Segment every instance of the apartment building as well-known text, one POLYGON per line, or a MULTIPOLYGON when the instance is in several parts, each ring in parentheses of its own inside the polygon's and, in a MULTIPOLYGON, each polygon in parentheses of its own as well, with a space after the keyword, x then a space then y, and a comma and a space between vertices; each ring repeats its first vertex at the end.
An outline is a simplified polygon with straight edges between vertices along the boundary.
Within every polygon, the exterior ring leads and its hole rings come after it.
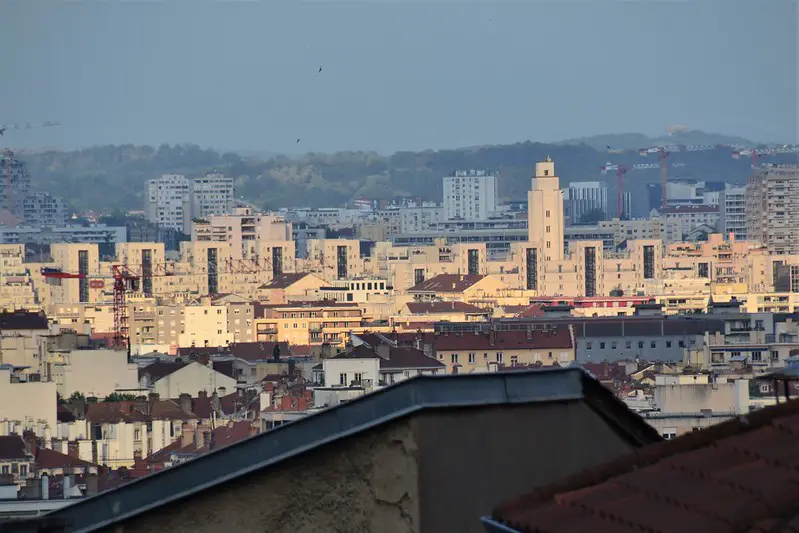
POLYGON ((718 230, 726 236, 733 235, 736 240, 747 240, 748 236, 747 231, 746 208, 746 187, 734 187, 728 185, 720 194, 719 202, 720 214, 718 230))
POLYGON ((147 181, 146 214, 147 220, 162 227, 176 230, 187 234, 191 234, 191 223, 193 219, 203 219, 212 215, 220 215, 229 213, 233 210, 234 196, 233 180, 222 175, 212 173, 200 178, 190 179, 183 175, 169 174, 147 181))
POLYGON ((746 219, 748 237, 763 244, 770 252, 777 255, 792 254, 799 254, 799 220, 795 217, 799 207, 799 165, 771 165, 757 171, 747 187, 746 219))
POLYGON ((203 242, 225 242, 231 245, 232 259, 250 259, 260 257, 261 243, 292 241, 292 224, 286 221, 283 216, 257 213, 250 208, 234 208, 231 214, 212 215, 202 219, 195 219, 192 224, 192 240, 203 242))
MULTIPOLYGON (((190 186, 191 219, 204 219, 213 215, 222 215, 230 213, 234 207, 234 186, 233 179, 218 173, 209 173, 202 177, 191 180, 190 186)), ((190 226, 183 232, 190 234, 190 226)))
POLYGON ((602 183, 595 180, 590 182, 573 182, 564 190, 565 214, 569 219, 572 224, 580 223, 587 213, 599 211, 606 216, 608 215, 608 200, 607 187, 602 183))
POLYGON ((62 226, 66 225, 66 207, 63 198, 51 195, 46 192, 35 192, 24 197, 22 216, 24 224, 28 226, 62 226))
POLYGON ((480 170, 469 170, 467 171, 457 171, 452 175, 443 178, 444 214, 448 220, 484 220, 496 212, 498 199, 497 188, 497 178, 494 174, 480 170))
POLYGON ((445 208, 440 206, 432 205, 421 205, 423 206, 406 207, 400 208, 400 233, 405 234, 425 231, 435 224, 445 219, 445 208))
POLYGON ((110 245, 126 241, 126 228, 119 226, 108 226, 101 224, 86 226, 77 225, 55 226, 0 226, 0 244, 20 244, 49 245, 55 243, 92 243, 110 245))
POLYGON ((171 174, 166 174, 154 179, 148 180, 147 187, 146 216, 148 220, 162 227, 170 228, 179 231, 184 231, 186 219, 189 215, 191 210, 190 180, 183 175, 171 174))
POLYGON ((720 216, 720 210, 718 204, 714 205, 681 205, 664 207, 659 210, 659 215, 667 221, 678 221, 682 226, 683 235, 686 235, 695 229, 701 226, 708 226, 714 233, 717 229, 720 216))

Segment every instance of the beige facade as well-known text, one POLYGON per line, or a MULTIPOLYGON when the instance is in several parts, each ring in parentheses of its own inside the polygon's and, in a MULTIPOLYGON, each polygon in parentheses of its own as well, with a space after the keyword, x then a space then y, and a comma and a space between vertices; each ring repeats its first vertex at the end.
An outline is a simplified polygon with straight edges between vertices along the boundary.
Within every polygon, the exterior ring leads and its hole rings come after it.
POLYGON ((254 258, 260 255, 260 243, 270 241, 291 241, 292 233, 292 225, 281 216, 256 213, 250 208, 236 208, 231 215, 219 215, 211 216, 206 220, 194 220, 192 227, 192 240, 204 242, 221 242, 230 244, 232 257, 237 260, 254 258))

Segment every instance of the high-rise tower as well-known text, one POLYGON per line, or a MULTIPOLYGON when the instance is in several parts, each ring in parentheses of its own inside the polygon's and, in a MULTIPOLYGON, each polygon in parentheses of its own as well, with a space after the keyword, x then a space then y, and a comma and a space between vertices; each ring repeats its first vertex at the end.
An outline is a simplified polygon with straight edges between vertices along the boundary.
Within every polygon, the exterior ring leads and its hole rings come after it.
POLYGON ((528 194, 528 229, 529 241, 538 246, 543 260, 561 261, 564 256, 564 230, 563 207, 563 194, 559 186, 559 179, 555 173, 554 163, 548 155, 545 160, 536 163, 535 175, 532 179, 532 187, 528 194))

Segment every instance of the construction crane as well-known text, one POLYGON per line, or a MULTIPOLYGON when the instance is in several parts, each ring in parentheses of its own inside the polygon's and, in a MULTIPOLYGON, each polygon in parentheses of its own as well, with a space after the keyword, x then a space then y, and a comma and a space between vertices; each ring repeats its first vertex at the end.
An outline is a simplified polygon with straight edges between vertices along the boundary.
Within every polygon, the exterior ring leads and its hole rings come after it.
POLYGON ((770 147, 738 150, 734 149, 732 153, 733 159, 740 159, 740 157, 751 157, 752 161, 752 168, 759 168, 761 164, 760 161, 761 156, 771 156, 795 153, 799 153, 799 145, 782 145, 770 147))
MULTIPOLYGON (((632 170, 655 169, 660 168, 660 164, 635 164, 631 166, 626 166, 607 162, 604 166, 600 167, 601 173, 606 174, 610 171, 615 171, 617 175, 616 194, 617 192, 617 216, 620 220, 624 215, 623 204, 623 175, 632 170)), ((676 162, 671 165, 675 168, 684 167, 686 163, 676 162)))
POLYGON ((44 127, 59 126, 61 122, 55 121, 47 121, 49 122, 36 123, 32 123, 28 122, 24 123, 19 123, 3 125, 0 125, 0 136, 3 136, 7 130, 18 130, 36 128, 40 127, 44 127))
MULTIPOLYGON (((146 269, 143 265, 130 266, 117 263, 111 266, 111 275, 95 274, 67 273, 55 268, 43 268, 41 274, 49 282, 59 283, 63 279, 87 279, 90 288, 101 289, 105 287, 106 280, 112 280, 114 329, 113 346, 130 351, 130 340, 129 336, 127 298, 128 293, 138 291, 143 283, 154 278, 165 277, 199 275, 212 275, 209 271, 189 272, 177 272, 172 263, 155 263, 146 269)), ((267 259, 254 259, 250 261, 227 259, 224 264, 227 268, 224 272, 217 270, 214 275, 229 273, 245 274, 250 273, 270 272, 276 276, 272 263, 267 259)))
POLYGON ((670 155, 674 153, 680 153, 729 149, 731 145, 719 144, 700 144, 698 145, 680 145, 658 146, 640 149, 638 154, 645 157, 652 153, 658 154, 659 161, 658 165, 660 169, 661 177, 661 206, 666 207, 668 203, 668 166, 667 161, 670 155))

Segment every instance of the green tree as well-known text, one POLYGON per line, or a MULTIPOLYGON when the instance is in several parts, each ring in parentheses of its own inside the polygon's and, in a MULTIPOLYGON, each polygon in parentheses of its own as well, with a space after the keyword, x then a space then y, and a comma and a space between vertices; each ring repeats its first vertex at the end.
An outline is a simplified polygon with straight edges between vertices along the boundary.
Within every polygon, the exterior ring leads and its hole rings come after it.
POLYGON ((70 396, 68 400, 69 402, 80 401, 85 401, 85 396, 83 393, 76 391, 77 392, 73 392, 70 396))
POLYGON ((605 220, 605 214, 602 210, 598 209, 594 209, 584 213, 580 219, 579 224, 582 225, 592 225, 597 224, 600 220, 605 220))
POLYGON ((129 401, 136 400, 136 396, 132 394, 124 393, 119 393, 115 392, 106 396, 103 401, 106 402, 112 402, 129 401))

